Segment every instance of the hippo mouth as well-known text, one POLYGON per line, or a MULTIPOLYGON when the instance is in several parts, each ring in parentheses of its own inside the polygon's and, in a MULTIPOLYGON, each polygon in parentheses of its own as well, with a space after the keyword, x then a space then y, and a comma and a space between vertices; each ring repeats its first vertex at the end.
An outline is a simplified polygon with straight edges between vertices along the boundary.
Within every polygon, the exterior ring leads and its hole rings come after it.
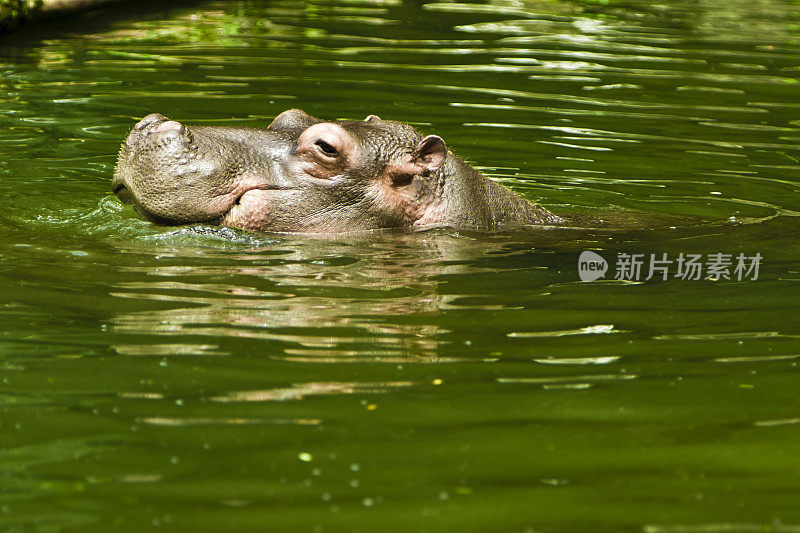
POLYGON ((269 187, 257 181, 245 179, 235 189, 212 200, 209 204, 215 207, 215 212, 205 217, 187 219, 162 216, 147 209, 123 182, 115 180, 112 191, 123 204, 132 205, 135 211, 149 221, 159 225, 166 226, 178 225, 186 223, 198 223, 202 222, 243 228, 256 227, 257 220, 264 218, 265 212, 259 216, 255 216, 260 212, 260 208, 269 200, 271 193, 287 191, 283 189, 269 187))
POLYGON ((267 201, 269 193, 281 189, 274 189, 256 185, 241 191, 233 191, 232 193, 219 198, 219 203, 223 205, 221 214, 210 215, 206 218, 189 220, 180 220, 169 217, 163 217, 148 210, 138 201, 135 196, 124 183, 116 183, 112 191, 123 204, 131 205, 137 213, 149 221, 162 226, 172 226, 191 222, 196 223, 203 222, 241 228, 258 227, 256 219, 264 218, 263 214, 259 217, 253 216, 259 212, 259 207, 267 201))
POLYGON ((122 181, 115 178, 112 184, 112 193, 118 197, 120 201, 124 204, 135 204, 135 199, 131 192, 125 185, 122 181))
POLYGON ((229 209, 215 222, 221 225, 245 229, 260 230, 274 217, 274 213, 267 207, 293 193, 293 190, 267 187, 251 187, 243 191, 232 203, 229 209))

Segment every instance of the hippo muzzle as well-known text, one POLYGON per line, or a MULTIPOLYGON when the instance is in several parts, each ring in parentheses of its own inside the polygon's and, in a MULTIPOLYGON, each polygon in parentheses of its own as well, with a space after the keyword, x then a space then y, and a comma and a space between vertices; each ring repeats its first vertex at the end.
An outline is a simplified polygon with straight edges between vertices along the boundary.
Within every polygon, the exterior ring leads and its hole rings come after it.
POLYGON ((121 147, 111 189, 123 202, 132 203, 141 214, 153 222, 165 225, 205 222, 216 222, 229 213, 244 194, 255 189, 268 189, 273 187, 265 172, 249 172, 244 169, 244 161, 254 162, 262 157, 246 147, 231 145, 229 140, 219 139, 209 132, 212 128, 191 128, 157 113, 146 116, 134 126, 121 147))

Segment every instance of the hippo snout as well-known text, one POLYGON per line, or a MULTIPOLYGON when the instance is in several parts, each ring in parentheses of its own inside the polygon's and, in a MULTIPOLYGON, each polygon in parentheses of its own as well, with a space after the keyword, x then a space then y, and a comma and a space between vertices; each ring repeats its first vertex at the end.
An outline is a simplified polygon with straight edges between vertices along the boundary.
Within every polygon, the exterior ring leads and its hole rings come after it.
POLYGON ((225 147, 210 136, 202 134, 203 128, 188 127, 159 113, 152 113, 137 122, 129 133, 120 150, 111 189, 123 203, 130 203, 146 218, 156 223, 167 224, 213 221, 226 214, 247 189, 267 187, 262 180, 245 179, 253 176, 242 171, 236 161, 237 154, 224 154, 225 147))

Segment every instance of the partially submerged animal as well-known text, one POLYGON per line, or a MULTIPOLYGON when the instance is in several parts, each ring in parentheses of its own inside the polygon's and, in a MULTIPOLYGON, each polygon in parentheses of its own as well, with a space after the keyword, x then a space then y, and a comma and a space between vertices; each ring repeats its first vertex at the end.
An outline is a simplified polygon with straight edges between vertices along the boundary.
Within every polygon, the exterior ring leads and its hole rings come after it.
POLYGON ((559 225, 563 219, 487 178, 447 149, 444 141, 437 135, 421 136, 412 126, 371 115, 362 121, 324 121, 293 108, 278 115, 266 129, 187 126, 157 113, 148 115, 135 125, 120 149, 112 190, 124 201, 133 203, 141 214, 153 222, 169 225, 204 222, 245 229, 275 232, 332 233, 383 228, 413 228, 446 227, 481 230, 524 225, 559 225))

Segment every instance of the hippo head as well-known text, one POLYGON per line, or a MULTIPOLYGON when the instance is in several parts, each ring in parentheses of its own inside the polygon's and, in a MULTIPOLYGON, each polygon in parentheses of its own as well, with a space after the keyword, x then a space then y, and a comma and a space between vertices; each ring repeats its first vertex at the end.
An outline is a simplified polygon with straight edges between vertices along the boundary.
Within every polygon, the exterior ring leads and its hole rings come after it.
POLYGON ((191 127, 158 114, 150 114, 135 125, 122 146, 113 181, 113 191, 125 202, 132 203, 141 214, 153 222, 166 225, 205 222, 246 229, 281 232, 336 232, 393 227, 407 227, 437 224, 443 203, 443 167, 449 155, 444 140, 434 135, 423 137, 410 126, 371 115, 362 121, 324 121, 293 108, 277 116, 267 129, 208 127, 191 127))

